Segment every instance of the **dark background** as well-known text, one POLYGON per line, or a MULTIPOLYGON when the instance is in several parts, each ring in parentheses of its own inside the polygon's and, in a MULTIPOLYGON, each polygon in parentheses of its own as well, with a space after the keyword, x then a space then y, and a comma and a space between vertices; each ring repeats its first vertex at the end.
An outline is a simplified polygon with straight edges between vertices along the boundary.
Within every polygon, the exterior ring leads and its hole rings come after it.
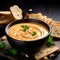
POLYGON ((17 5, 21 8, 22 8, 25 13, 28 13, 28 11, 31 7, 33 10, 32 12, 37 13, 38 12, 42 12, 43 14, 48 16, 49 17, 53 18, 55 20, 59 20, 60 22, 60 5, 59 0, 1 0, 0 3, 0 10, 9 10, 9 7, 13 5, 17 5))

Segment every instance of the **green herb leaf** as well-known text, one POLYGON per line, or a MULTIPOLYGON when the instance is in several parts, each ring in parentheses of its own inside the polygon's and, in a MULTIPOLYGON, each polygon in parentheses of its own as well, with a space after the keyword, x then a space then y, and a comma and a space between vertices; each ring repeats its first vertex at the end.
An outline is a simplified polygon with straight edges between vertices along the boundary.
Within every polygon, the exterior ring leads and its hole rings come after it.
POLYGON ((8 49, 4 52, 7 54, 12 55, 16 55, 17 54, 17 50, 13 48, 9 48, 11 49, 8 49))
POLYGON ((32 32, 32 36, 35 36, 36 34, 36 32, 32 32))
POLYGON ((24 33, 28 28, 29 30, 29 26, 25 25, 21 25, 21 28, 22 26, 24 33))
POLYGON ((55 43, 52 36, 50 35, 48 39, 47 46, 49 47, 53 45, 55 45, 55 43))
POLYGON ((6 43, 2 42, 1 44, 0 42, 0 48, 5 48, 6 47, 6 43))

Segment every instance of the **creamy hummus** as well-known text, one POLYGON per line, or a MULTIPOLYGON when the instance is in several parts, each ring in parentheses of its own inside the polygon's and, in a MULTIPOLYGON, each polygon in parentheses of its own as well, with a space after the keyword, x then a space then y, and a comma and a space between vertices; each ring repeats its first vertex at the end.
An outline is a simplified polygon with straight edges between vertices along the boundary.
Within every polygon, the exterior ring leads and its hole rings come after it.
POLYGON ((48 30, 45 26, 41 24, 29 23, 18 23, 20 24, 16 24, 10 27, 8 31, 8 35, 13 38, 19 40, 26 41, 30 41, 40 39, 44 37, 48 34, 48 30), (21 26, 23 25, 24 27, 24 25, 30 27, 27 29, 26 30, 25 32, 21 26), (33 31, 34 33, 36 35, 33 35, 33 31))

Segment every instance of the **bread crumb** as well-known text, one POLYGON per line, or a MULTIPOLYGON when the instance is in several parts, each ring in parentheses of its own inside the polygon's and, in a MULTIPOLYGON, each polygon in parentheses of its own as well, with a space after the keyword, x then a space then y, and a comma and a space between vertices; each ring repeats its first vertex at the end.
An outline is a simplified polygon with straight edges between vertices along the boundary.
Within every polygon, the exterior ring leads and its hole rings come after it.
POLYGON ((3 41, 6 40, 6 36, 2 36, 2 38, 1 38, 3 41))
POLYGON ((32 11, 32 9, 29 9, 29 11, 32 11))

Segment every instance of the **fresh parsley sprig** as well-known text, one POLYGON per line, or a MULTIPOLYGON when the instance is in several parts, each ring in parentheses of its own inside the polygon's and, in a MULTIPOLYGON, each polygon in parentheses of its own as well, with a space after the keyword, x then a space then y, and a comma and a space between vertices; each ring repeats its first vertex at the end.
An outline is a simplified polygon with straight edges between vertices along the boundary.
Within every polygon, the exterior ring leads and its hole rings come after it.
POLYGON ((4 49, 4 53, 8 54, 9 55, 13 55, 13 56, 17 54, 17 50, 13 48, 6 49, 4 48, 8 45, 4 42, 1 42, 0 45, 0 49, 4 49))
POLYGON ((36 34, 36 32, 34 30, 32 33, 32 36, 35 36, 36 34))
POLYGON ((0 48, 5 48, 7 46, 6 43, 2 42, 1 44, 0 42, 0 48))
POLYGON ((25 25, 21 25, 21 28, 22 26, 24 33, 28 28, 29 30, 29 26, 25 25))
POLYGON ((6 48, 5 53, 9 55, 14 55, 12 56, 17 55, 17 50, 13 48, 9 48, 11 49, 7 49, 6 48))
POLYGON ((55 45, 55 43, 52 36, 50 35, 47 42, 47 46, 49 47, 53 45, 55 45))

